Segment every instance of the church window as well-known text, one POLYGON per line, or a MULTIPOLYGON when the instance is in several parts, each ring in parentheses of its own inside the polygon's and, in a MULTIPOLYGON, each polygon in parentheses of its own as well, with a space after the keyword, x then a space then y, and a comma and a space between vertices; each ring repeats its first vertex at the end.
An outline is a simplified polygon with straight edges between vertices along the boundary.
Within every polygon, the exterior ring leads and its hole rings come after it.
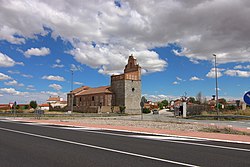
POLYGON ((132 92, 136 91, 135 90, 135 88, 132 88, 132 92))
POLYGON ((93 97, 95 96, 92 96, 92 100, 93 102, 95 98, 93 97))

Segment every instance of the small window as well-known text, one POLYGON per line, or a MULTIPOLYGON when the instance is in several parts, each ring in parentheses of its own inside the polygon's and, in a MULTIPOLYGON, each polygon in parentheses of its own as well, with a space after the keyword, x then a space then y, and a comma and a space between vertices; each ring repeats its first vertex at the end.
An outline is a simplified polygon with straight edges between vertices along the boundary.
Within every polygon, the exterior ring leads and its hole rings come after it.
POLYGON ((92 101, 94 101, 94 96, 92 96, 92 101))
POLYGON ((79 100, 80 100, 81 103, 81 96, 79 100))
POLYGON ((135 88, 132 88, 132 92, 136 91, 135 90, 135 88))

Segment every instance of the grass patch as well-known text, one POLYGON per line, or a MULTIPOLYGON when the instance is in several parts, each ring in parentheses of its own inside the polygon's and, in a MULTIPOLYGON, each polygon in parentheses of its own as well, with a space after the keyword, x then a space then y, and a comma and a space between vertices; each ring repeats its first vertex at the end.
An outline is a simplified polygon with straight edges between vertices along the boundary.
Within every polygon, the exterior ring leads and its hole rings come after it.
POLYGON ((218 133, 229 134, 241 135, 245 135, 250 136, 250 133, 236 130, 228 127, 223 128, 215 127, 205 127, 207 128, 203 128, 202 130, 199 130, 203 132, 218 133))

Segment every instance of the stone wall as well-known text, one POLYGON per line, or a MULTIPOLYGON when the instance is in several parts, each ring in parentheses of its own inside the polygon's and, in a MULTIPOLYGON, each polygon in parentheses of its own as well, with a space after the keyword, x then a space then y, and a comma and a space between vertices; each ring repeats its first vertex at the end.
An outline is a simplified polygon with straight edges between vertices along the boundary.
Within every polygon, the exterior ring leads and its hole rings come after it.
POLYGON ((124 100, 125 94, 125 80, 112 80, 111 83, 111 90, 114 94, 114 98, 112 100, 112 105, 115 106, 125 106, 125 98, 124 100))
POLYGON ((141 81, 127 80, 125 80, 125 103, 126 109, 125 113, 132 114, 140 114, 141 112, 140 102, 141 100, 141 81))

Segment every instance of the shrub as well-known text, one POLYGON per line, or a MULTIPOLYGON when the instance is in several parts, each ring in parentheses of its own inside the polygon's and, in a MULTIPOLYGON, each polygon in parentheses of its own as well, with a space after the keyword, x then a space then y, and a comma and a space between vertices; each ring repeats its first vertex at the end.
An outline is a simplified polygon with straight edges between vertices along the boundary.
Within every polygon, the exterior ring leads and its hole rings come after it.
POLYGON ((123 113, 125 112, 126 107, 124 106, 119 106, 120 112, 123 113))
POLYGON ((142 112, 146 114, 151 112, 150 109, 146 108, 143 108, 142 112))

